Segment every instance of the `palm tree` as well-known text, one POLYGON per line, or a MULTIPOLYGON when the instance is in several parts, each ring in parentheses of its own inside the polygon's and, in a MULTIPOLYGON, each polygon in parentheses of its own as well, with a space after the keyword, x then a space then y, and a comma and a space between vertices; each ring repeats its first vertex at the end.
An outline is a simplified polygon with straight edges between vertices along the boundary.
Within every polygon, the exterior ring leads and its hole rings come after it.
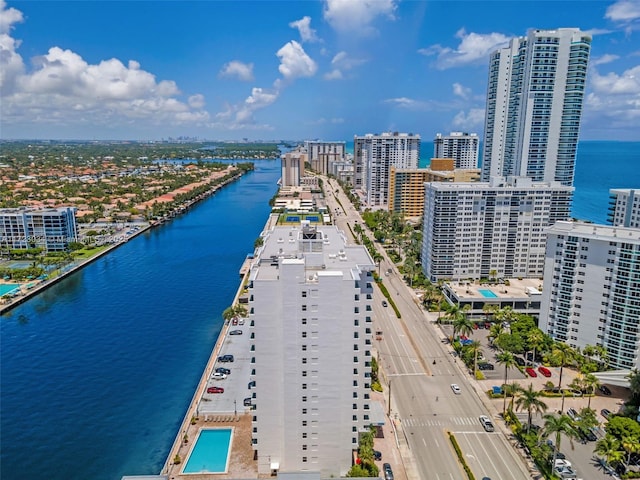
POLYGON ((513 411, 514 401, 517 395, 523 388, 516 382, 511 383, 505 384, 502 386, 503 390, 506 394, 506 396, 510 397, 510 402, 509 409, 513 411))
POLYGON ((531 382, 527 389, 521 389, 518 393, 518 397, 515 402, 517 410, 526 409, 528 414, 527 432, 528 434, 532 423, 532 416, 533 412, 540 413, 545 413, 548 407, 546 403, 539 398, 543 394, 539 391, 535 391, 531 382))
POLYGON ((584 376, 583 381, 583 385, 585 389, 589 394, 588 399, 588 408, 590 408, 591 397, 595 390, 597 388, 600 386, 600 382, 598 378, 594 375, 589 373, 584 376))
POLYGON ((562 414, 557 416, 552 414, 546 414, 544 417, 545 423, 542 429, 541 434, 543 438, 547 438, 555 433, 555 446, 551 465, 555 467, 557 452, 560 451, 560 444, 563 433, 569 439, 572 450, 573 448, 573 440, 579 437, 572 420, 568 415, 562 414))
POLYGON ((541 347, 544 343, 544 333, 539 328, 535 328, 530 331, 527 337, 527 342, 528 346, 532 349, 532 361, 535 362, 536 355, 536 349, 541 347))
POLYGON ((623 449, 627 452, 627 458, 625 464, 629 465, 631 458, 632 453, 640 453, 640 445, 637 441, 637 439, 630 436, 623 436, 621 439, 621 445, 623 449))
POLYGON ((473 340, 468 346, 473 353, 474 355, 474 377, 475 377, 477 370, 477 359, 478 353, 480 350, 482 346, 481 342, 477 340, 473 340))
POLYGON ((501 323, 494 323, 496 324, 492 324, 489 330, 489 337, 493 340, 497 339, 504 331, 504 328, 501 323))
POLYGON ((565 366, 575 358, 575 353, 574 349, 570 346, 566 344, 561 342, 557 342, 553 347, 551 356, 554 360, 560 364, 560 370, 558 388, 559 390, 561 388, 562 378, 564 365, 565 366))
MULTIPOLYGON (((507 383, 508 377, 508 369, 513 367, 516 365, 515 360, 512 353, 508 352, 502 352, 496 357, 497 363, 504 365, 505 369, 505 374, 504 385, 508 384, 507 383)), ((506 410, 506 390, 504 391, 503 414, 505 414, 506 410)))
POLYGON ((612 436, 607 434, 604 438, 600 439, 596 444, 595 453, 602 455, 609 464, 622 461, 624 455, 621 449, 622 446, 619 440, 612 436))
POLYGON ((631 394, 631 399, 636 405, 640 398, 640 369, 633 369, 627 377, 629 379, 631 394))
POLYGON ((487 322, 491 316, 495 315, 496 311, 498 310, 498 306, 494 304, 485 303, 482 309, 486 317, 487 322))
POLYGON ((471 322, 467 318, 466 314, 467 310, 466 307, 462 308, 457 304, 450 307, 447 312, 443 317, 443 319, 451 321, 454 327, 453 332, 453 337, 455 338, 458 332, 461 332, 461 326, 464 331, 466 331, 466 325, 468 325, 472 331, 471 322))
POLYGON ((453 320, 453 334, 455 338, 459 334, 465 336, 470 335, 473 331, 473 327, 472 322, 466 315, 466 311, 461 314, 463 315, 453 320))

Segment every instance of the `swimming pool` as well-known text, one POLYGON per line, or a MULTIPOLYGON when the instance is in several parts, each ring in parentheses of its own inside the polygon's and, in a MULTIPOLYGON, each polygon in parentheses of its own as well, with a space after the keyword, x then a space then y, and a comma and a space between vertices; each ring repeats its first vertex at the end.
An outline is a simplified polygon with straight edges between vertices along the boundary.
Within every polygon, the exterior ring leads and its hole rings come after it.
POLYGON ((2 296, 11 292, 18 289, 22 285, 20 284, 0 284, 0 296, 2 296))
POLYGON ((478 289, 478 291, 483 297, 488 298, 496 298, 498 297, 492 290, 488 289, 478 289))
POLYGON ((183 469, 182 473, 187 474, 194 473, 226 473, 228 470, 228 465, 233 428, 207 428, 200 431, 196 439, 183 469))

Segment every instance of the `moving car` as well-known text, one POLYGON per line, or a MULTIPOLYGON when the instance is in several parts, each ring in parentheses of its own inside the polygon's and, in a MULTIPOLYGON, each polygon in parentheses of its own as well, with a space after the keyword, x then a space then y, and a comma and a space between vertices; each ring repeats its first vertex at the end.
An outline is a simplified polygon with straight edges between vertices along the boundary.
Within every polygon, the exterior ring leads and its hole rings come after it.
POLYGON ((234 362, 234 356, 229 354, 227 354, 218 357, 218 362, 226 363, 227 362, 234 362))
POLYGON ((538 372, 540 372, 543 376, 547 377, 551 377, 552 374, 551 371, 547 368, 543 366, 539 366, 541 367, 538 367, 538 372))
POLYGON ((222 380, 227 378, 227 375, 223 373, 219 372, 215 372, 212 376, 211 378, 215 380, 222 380))
POLYGON ((382 302, 382 306, 385 307, 389 306, 388 305, 388 302, 387 304, 386 300, 383 300, 382 302))
POLYGON ((599 389, 603 394, 608 396, 612 394, 611 390, 605 385, 601 385, 599 388, 599 389))
POLYGON ((493 432, 495 428, 488 416, 482 415, 479 418, 480 422, 485 430, 485 431, 489 432, 493 432))
POLYGON ((218 394, 224 393, 224 388, 215 386, 213 387, 211 387, 207 388, 207 393, 211 393, 218 394))
POLYGON ((526 372, 529 376, 534 378, 537 377, 537 373, 536 372, 532 367, 529 367, 525 369, 526 372))
POLYGON ((222 374, 229 375, 231 372, 231 370, 223 367, 219 367, 215 369, 215 372, 220 373, 224 373, 222 374))
POLYGON ((459 386, 456 384, 451 384, 450 386, 454 393, 457 394, 461 394, 461 390, 459 386))
POLYGON ((229 332, 229 335, 242 335, 242 330, 233 330, 229 332))
POLYGON ((243 405, 248 407, 252 406, 252 401, 251 397, 248 397, 243 400, 243 405))

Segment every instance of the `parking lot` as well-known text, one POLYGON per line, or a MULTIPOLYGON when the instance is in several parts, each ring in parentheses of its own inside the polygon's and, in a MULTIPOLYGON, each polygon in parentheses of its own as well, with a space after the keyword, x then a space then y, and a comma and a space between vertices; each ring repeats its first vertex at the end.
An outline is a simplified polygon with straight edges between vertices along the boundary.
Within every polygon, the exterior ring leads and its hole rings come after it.
POLYGON ((227 333, 222 343, 218 358, 224 355, 233 355, 233 362, 222 362, 218 359, 215 363, 213 370, 209 376, 206 387, 200 400, 198 408, 198 414, 203 416, 221 414, 242 413, 250 409, 244 405, 244 399, 252 396, 252 392, 248 387, 251 369, 250 362, 250 344, 248 322, 241 325, 230 325, 228 332, 239 330, 241 334, 231 335, 227 333), (228 369, 232 372, 224 378, 212 378, 215 370, 220 367, 228 369), (224 388, 224 393, 207 393, 207 389, 211 387, 220 387, 224 388))

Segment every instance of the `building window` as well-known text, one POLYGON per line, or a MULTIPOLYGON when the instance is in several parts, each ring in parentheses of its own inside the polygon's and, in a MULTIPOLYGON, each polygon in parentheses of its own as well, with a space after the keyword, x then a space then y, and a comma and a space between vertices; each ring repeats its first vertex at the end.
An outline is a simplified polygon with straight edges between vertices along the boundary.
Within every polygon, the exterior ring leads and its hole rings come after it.
POLYGON ((307 408, 303 408, 302 410, 302 414, 307 414, 307 408))
POLYGON ((306 351, 307 349, 307 345, 302 345, 302 351, 306 351))
POLYGON ((302 311, 307 311, 307 307, 306 305, 302 305, 302 311))
POLYGON ((302 462, 305 463, 307 462, 307 457, 302 457, 302 462))
POLYGON ((307 293, 306 291, 302 291, 302 298, 306 298, 307 297, 307 293))
POLYGON ((302 332, 302 338, 307 338, 307 332, 302 332))
POLYGON ((307 432, 303 432, 302 434, 302 438, 305 439, 307 438, 307 432))
POLYGON ((307 426, 308 423, 307 420, 303 420, 302 422, 302 426, 304 427, 307 426))
POLYGON ((307 384, 305 383, 302 384, 302 389, 307 389, 307 384))
POLYGON ((305 377, 307 376, 307 371, 302 371, 302 376, 305 377))
MULTIPOLYGON (((305 451, 307 450, 307 445, 302 445, 302 450, 305 451)), ((304 433, 303 436, 303 438, 306 438, 306 433, 304 433)))
POLYGON ((306 402, 307 400, 307 396, 303 396, 302 399, 303 402, 306 402))
POLYGON ((307 318, 302 318, 301 321, 302 325, 306 325, 307 323, 307 318))

